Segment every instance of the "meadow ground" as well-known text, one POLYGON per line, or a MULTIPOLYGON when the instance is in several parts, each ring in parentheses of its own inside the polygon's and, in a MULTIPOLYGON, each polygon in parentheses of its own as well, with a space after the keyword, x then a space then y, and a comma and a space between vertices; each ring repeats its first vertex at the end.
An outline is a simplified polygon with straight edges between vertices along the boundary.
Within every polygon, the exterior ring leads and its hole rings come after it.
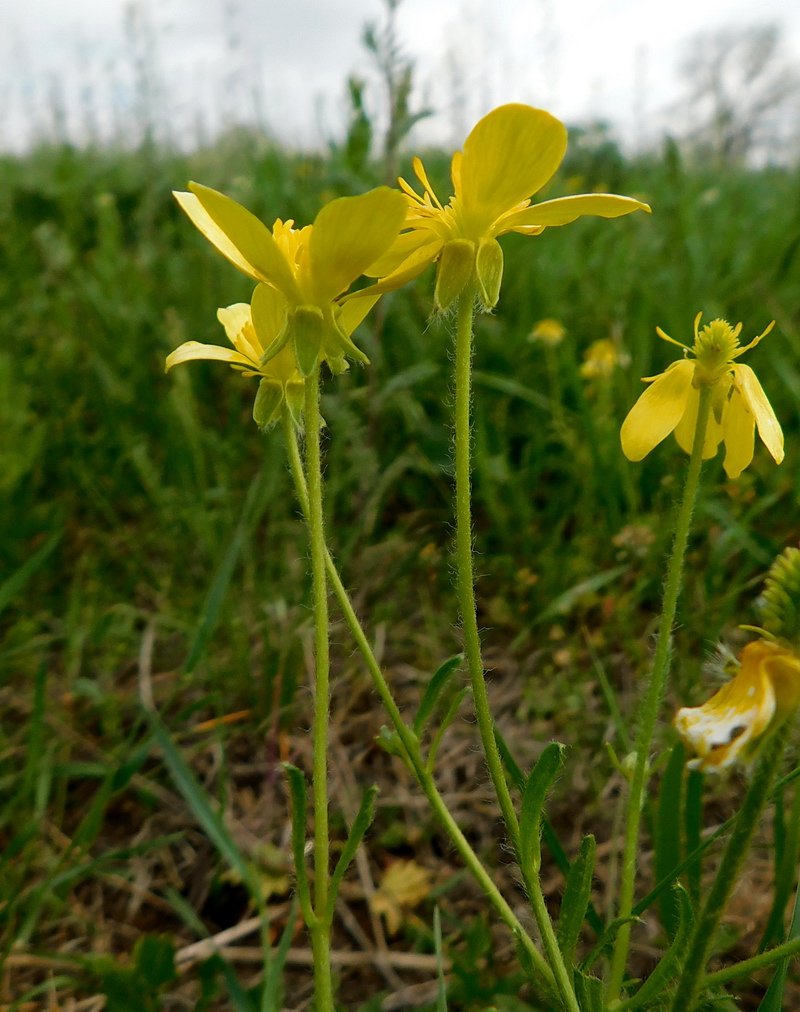
MULTIPOLYGON (((192 178, 224 190, 263 217, 310 221, 325 199, 366 190, 380 179, 355 175, 337 150, 324 157, 286 154, 264 138, 242 131, 188 157, 149 147, 127 153, 46 145, 23 158, 0 159, 0 302, 5 333, 0 352, 0 784, 0 955, 4 963, 0 997, 8 1009, 247 1009, 260 980, 257 933, 228 935, 222 957, 191 946, 253 916, 231 864, 232 849, 262 875, 277 939, 291 917, 289 829, 281 759, 308 765, 310 615, 306 546, 278 431, 262 436, 249 418, 255 387, 218 364, 198 362, 163 375, 164 356, 184 340, 223 343, 215 309, 250 297, 250 286, 198 237, 169 194, 192 178), (169 768, 146 715, 154 703, 179 757, 169 768), (181 779, 191 769, 203 792, 181 779)), ((743 338, 778 325, 750 357, 786 431, 787 459, 778 469, 761 446, 741 479, 726 482, 718 459, 706 466, 692 539, 661 742, 671 741, 670 712, 708 696, 707 660, 718 642, 740 646, 767 565, 784 546, 800 541, 798 426, 800 398, 800 173, 790 168, 749 169, 686 163, 675 146, 628 160, 606 138, 577 137, 545 196, 600 189, 648 200, 654 214, 550 229, 537 239, 505 238, 506 275, 499 309, 476 323, 474 510, 480 610, 497 722, 524 768, 554 738, 570 747, 549 815, 570 856, 586 831, 601 841, 594 903, 602 915, 615 878, 621 780, 603 748, 608 740, 624 756, 640 679, 647 672, 675 501, 687 460, 671 438, 639 465, 624 460, 618 427, 648 377, 676 357, 654 326, 689 344, 694 314, 745 322, 743 338), (554 348, 529 339, 542 318, 559 319, 568 336, 554 348)), ((430 318, 431 275, 386 298, 358 335, 373 364, 327 382, 323 395, 329 542, 407 714, 433 671, 459 648, 451 567, 451 321, 430 318)), ((334 629, 332 836, 340 841, 364 786, 380 785, 377 820, 342 896, 334 935, 346 1009, 398 1009, 435 1000, 431 911, 441 906, 454 1009, 526 1009, 510 940, 492 919, 399 762, 375 743, 384 718, 342 624, 334 629), (386 917, 386 872, 402 860, 425 869, 418 901, 386 917)), ((508 868, 468 702, 443 743, 438 778, 466 833, 522 911, 526 903, 508 868)), ((729 926, 731 953, 751 953, 767 912, 754 897, 772 874, 768 828, 729 926)), ((311 992, 307 941, 298 920, 286 965, 286 1008, 305 1009, 311 992)), ((742 774, 707 780, 704 820, 711 827, 733 812, 742 774)), ((662 945, 646 921, 635 936, 643 973, 662 945)), ((446 193, 447 156, 433 153, 425 162, 446 193)), ((548 857, 548 892, 560 889, 560 872, 548 857)))

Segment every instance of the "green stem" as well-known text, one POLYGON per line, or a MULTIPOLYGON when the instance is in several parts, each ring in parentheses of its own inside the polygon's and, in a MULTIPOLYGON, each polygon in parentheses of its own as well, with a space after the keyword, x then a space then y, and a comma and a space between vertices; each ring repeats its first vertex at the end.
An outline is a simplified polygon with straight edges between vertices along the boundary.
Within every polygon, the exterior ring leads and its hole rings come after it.
POLYGON ((329 842, 327 785, 328 771, 327 762, 329 706, 329 629, 322 491, 321 454, 320 450, 319 371, 319 365, 305 382, 305 420, 306 428, 305 451, 308 486, 307 524, 310 542, 315 628, 315 674, 313 743, 314 871, 314 908, 316 916, 314 923, 308 926, 311 934, 314 968, 315 1008, 318 1012, 334 1012, 334 1004, 330 957, 331 912, 329 908, 329 842))
POLYGON ((782 960, 791 958, 800 954, 800 938, 795 938, 768 951, 724 969, 703 977, 701 986, 703 991, 714 989, 727 984, 741 977, 750 975, 782 960))
MULTIPOLYGON (((640 827, 652 740, 669 670, 672 632, 680 590, 689 531, 697 493, 702 462, 702 454, 710 411, 711 385, 700 385, 696 425, 687 477, 677 520, 672 552, 669 561, 657 642, 651 675, 641 710, 640 721, 635 741, 635 764, 630 786, 622 867, 618 916, 624 918, 630 916, 633 908, 640 827)), ((618 999, 626 969, 632 924, 626 923, 619 929, 613 954, 607 997, 608 1002, 618 999)))
POLYGON ((465 650, 473 696, 475 711, 486 760, 507 830, 515 852, 519 856, 519 823, 505 776, 496 737, 486 689, 474 593, 473 547, 471 508, 471 410, 472 332, 475 292, 475 285, 471 284, 459 295, 457 322, 455 362, 455 442, 457 586, 465 650))
MULTIPOLYGON (((325 559, 329 581, 344 616, 347 625, 363 657, 378 694, 405 750, 408 762, 436 816, 442 824, 462 859, 485 893, 503 921, 507 925, 526 952, 545 989, 552 992, 555 985, 553 974, 534 943, 489 875, 451 814, 439 792, 431 773, 426 769, 417 738, 403 719, 366 635, 361 625, 329 551, 326 546, 325 559)), ((283 426, 290 467, 298 500, 304 515, 308 516, 309 498, 294 426, 287 412, 283 412, 283 426)))
POLYGON ((751 840, 770 795, 775 773, 783 754, 791 722, 786 721, 764 745, 746 794, 738 814, 713 883, 705 899, 701 913, 695 926, 684 967, 672 1005, 672 1012, 692 1012, 700 988, 702 973, 707 961, 717 928, 739 876, 751 840))
MULTIPOLYGON (((518 860, 521 846, 519 824, 505 774, 496 736, 486 687, 474 593, 473 540, 471 509, 471 401, 473 316, 476 289, 473 282, 458 297, 455 362, 455 441, 457 585, 465 650, 477 720, 486 760, 507 831, 518 860)), ((566 968, 546 906, 539 879, 525 878, 533 912, 563 1005, 571 1012, 579 1012, 571 975, 566 968)))

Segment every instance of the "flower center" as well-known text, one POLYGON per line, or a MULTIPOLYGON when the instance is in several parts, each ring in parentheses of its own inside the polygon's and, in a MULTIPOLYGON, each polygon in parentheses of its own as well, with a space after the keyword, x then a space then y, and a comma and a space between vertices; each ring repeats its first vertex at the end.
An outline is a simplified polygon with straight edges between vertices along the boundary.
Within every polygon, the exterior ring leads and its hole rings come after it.
POLYGON ((696 382, 715 383, 730 369, 739 345, 739 328, 733 329, 728 322, 717 318, 696 333, 696 338, 693 350, 697 360, 699 374, 696 378, 696 382))

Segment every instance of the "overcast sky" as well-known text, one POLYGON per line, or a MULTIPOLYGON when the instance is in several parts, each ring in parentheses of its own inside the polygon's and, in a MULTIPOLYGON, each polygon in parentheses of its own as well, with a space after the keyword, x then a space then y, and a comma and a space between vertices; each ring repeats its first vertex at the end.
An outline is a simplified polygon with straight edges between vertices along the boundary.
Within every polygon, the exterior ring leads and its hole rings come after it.
MULTIPOLYGON (((375 75, 360 39, 365 22, 383 23, 386 8, 376 0, 0 0, 0 147, 17 147, 33 134, 51 132, 57 124, 74 140, 93 130, 97 135, 129 134, 138 116, 155 115, 164 131, 186 143, 215 134, 222 123, 259 121, 288 143, 316 146, 342 134, 346 113, 345 81, 349 74, 375 75)), ((662 112, 679 97, 682 83, 678 71, 682 45, 692 34, 777 21, 783 27, 785 50, 800 64, 800 4, 794 0, 577 0, 402 0, 397 19, 400 40, 417 64, 418 102, 426 101, 438 114, 418 129, 424 136, 455 145, 479 115, 501 102, 519 100, 545 107, 566 121, 611 120, 628 143, 643 143, 660 128, 662 112)))

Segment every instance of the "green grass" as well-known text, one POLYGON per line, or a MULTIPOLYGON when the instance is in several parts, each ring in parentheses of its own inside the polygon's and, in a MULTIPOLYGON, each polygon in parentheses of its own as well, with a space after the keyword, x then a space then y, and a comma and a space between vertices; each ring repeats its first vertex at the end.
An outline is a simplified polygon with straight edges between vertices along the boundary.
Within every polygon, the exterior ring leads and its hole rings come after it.
MULTIPOLYGON (((279 432, 261 436, 249 417, 256 387, 218 364, 196 363, 163 375, 164 355, 186 339, 223 343, 216 307, 249 298, 250 286, 197 235, 169 194, 192 178, 224 190, 269 221, 279 216, 307 223, 327 198, 364 190, 381 179, 355 177, 335 151, 327 157, 291 155, 259 137, 239 133, 188 157, 149 148, 129 153, 50 146, 0 162, 0 304, 5 334, 0 353, 0 690, 0 782, 3 786, 0 953, 23 941, 33 952, 81 954, 103 945, 91 912, 91 889, 112 874, 130 877, 132 854, 158 852, 172 831, 188 832, 164 818, 172 788, 139 707, 141 680, 150 671, 161 715, 200 770, 215 747, 219 766, 208 781, 221 805, 242 788, 227 764, 266 753, 271 763, 307 708, 302 638, 310 623, 305 537, 291 493, 279 432), (241 710, 251 711, 244 724, 196 740, 193 723, 241 710)), ((522 677, 515 716, 542 738, 569 739, 576 756, 595 755, 608 721, 584 635, 629 714, 634 683, 648 661, 674 502, 686 460, 671 438, 641 464, 628 464, 619 450, 618 427, 641 388, 638 378, 661 370, 675 355, 653 332, 656 325, 687 342, 696 311, 744 322, 744 337, 777 318, 777 328, 750 357, 785 429, 788 459, 777 469, 759 443, 753 465, 736 484, 724 481, 719 459, 707 466, 679 619, 674 700, 697 701, 702 660, 717 638, 756 618, 750 603, 772 557, 799 537, 797 444, 800 395, 800 177, 796 169, 722 170, 684 164, 676 148, 626 161, 614 148, 575 146, 544 196, 606 188, 648 200, 654 212, 610 222, 588 220, 532 238, 507 237, 505 282, 498 311, 478 321, 476 346, 475 521, 481 617, 493 655, 516 665, 522 677), (631 360, 605 380, 586 381, 578 368, 591 342, 613 335, 631 360), (549 372, 543 347, 527 341, 534 322, 551 315, 568 331, 549 372)), ((388 297, 358 335, 373 364, 326 383, 324 398, 329 538, 370 629, 386 629, 388 663, 433 671, 456 644, 448 552, 451 539, 451 320, 430 320, 432 278, 427 274, 415 285, 388 297)), ((206 852, 206 893, 183 890, 209 926, 220 904, 246 905, 222 862, 206 852)), ((187 914, 176 911, 111 938, 112 951, 131 951, 137 934, 181 931, 187 914)), ((9 1001, 42 982, 41 971, 10 970, 9 1001)), ((359 678, 343 633, 336 633, 338 675, 359 678)), ((426 162, 440 194, 448 193, 446 156, 434 152, 426 162)), ((212 969, 236 1006, 248 1008, 230 967, 212 969)), ((91 971, 75 964, 80 994, 93 993, 91 971)), ((487 948, 484 928, 472 928, 475 951, 487 948)), ((378 830, 391 829, 389 810, 379 814, 378 830)))

